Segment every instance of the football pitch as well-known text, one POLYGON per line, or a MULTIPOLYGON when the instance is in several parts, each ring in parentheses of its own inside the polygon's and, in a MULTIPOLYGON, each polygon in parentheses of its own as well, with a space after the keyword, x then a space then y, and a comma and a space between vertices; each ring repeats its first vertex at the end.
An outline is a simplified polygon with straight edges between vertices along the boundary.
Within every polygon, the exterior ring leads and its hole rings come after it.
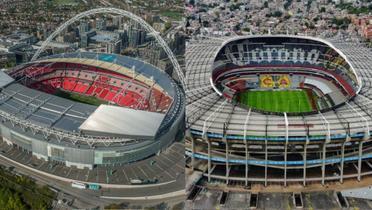
POLYGON ((89 96, 81 95, 77 93, 68 92, 60 90, 58 90, 54 95, 71 100, 77 102, 98 106, 102 104, 106 104, 108 103, 104 101, 97 98, 93 96, 89 96))
POLYGON ((243 104, 256 109, 271 112, 285 112, 289 113, 308 112, 313 111, 310 100, 308 95, 305 91, 301 90, 285 90, 275 91, 270 90, 266 91, 251 91, 243 92, 238 95, 238 100, 243 104))

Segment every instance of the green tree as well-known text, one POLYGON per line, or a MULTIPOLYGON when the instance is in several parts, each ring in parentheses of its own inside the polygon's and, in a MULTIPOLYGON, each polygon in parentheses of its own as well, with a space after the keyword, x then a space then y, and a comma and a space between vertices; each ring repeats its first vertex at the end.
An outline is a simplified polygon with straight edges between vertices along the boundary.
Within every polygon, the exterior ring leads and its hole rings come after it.
POLYGON ((169 21, 165 23, 165 27, 164 31, 166 31, 172 27, 172 23, 169 21))
POLYGON ((275 11, 272 15, 274 17, 281 17, 283 13, 280 11, 279 10, 275 11))

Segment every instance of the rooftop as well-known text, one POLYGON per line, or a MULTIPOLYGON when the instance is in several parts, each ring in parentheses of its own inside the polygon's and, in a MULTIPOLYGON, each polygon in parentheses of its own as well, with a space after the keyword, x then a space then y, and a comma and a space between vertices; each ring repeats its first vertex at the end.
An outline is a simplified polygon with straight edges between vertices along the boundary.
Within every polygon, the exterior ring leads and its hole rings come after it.
POLYGON ((13 115, 21 119, 30 121, 41 126, 50 127, 60 130, 71 132, 77 131, 79 127, 94 111, 97 107, 91 105, 75 102, 36 90, 31 89, 20 84, 14 83, 7 86, 0 92, 0 110, 13 115))
POLYGON ((128 137, 154 138, 163 120, 165 115, 158 113, 139 110, 130 109, 128 108, 109 105, 100 105, 79 128, 82 131, 86 133, 96 133, 117 134, 128 137))

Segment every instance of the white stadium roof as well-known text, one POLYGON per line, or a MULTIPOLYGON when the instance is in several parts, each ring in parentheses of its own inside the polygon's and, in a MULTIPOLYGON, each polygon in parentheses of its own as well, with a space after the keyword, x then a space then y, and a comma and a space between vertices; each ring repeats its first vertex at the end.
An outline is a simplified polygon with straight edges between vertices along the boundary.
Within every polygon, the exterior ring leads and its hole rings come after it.
POLYGON ((0 71, 0 87, 3 87, 9 84, 15 80, 3 71, 0 71))
POLYGON ((133 137, 149 139, 153 139, 155 136, 166 114, 164 114, 132 109, 128 108, 109 105, 100 105, 88 118, 79 128, 82 132, 89 133, 115 134, 127 137, 133 137))

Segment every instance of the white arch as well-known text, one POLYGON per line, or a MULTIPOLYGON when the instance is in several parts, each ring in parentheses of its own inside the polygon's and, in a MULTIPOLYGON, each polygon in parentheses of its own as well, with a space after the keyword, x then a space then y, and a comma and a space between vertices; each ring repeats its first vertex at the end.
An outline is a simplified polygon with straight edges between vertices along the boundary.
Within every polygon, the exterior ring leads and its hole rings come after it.
POLYGON ((43 42, 41 46, 34 55, 31 60, 32 61, 36 60, 49 44, 57 35, 63 31, 70 25, 76 21, 84 17, 97 14, 106 13, 120 15, 124 16, 133 20, 141 25, 145 29, 152 34, 156 40, 161 46, 164 50, 171 61, 177 74, 179 80, 184 88, 186 88, 185 83, 185 79, 182 71, 179 64, 170 48, 158 33, 158 32, 151 27, 148 23, 141 18, 127 11, 121 9, 113 8, 99 8, 95 9, 89 10, 75 16, 64 23, 60 26, 43 42))

